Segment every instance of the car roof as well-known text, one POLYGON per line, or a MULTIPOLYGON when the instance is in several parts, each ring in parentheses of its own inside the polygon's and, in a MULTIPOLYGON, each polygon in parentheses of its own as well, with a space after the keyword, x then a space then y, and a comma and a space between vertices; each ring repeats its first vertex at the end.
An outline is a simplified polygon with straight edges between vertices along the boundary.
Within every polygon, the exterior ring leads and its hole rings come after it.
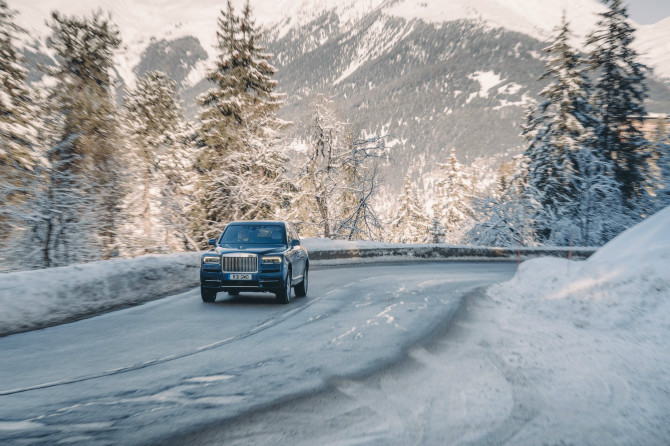
POLYGON ((248 221, 235 221, 231 222, 226 226, 231 225, 239 225, 258 224, 279 225, 285 226, 287 222, 283 221, 263 220, 252 220, 248 221))

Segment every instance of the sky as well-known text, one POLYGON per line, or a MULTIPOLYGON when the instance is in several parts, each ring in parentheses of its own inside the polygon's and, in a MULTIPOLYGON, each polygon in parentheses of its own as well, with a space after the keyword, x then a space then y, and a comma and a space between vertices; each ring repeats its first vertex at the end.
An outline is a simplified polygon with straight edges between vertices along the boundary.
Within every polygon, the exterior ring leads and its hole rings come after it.
POLYGON ((629 0, 628 3, 630 17, 639 24, 653 24, 666 17, 670 16, 670 0, 629 0))

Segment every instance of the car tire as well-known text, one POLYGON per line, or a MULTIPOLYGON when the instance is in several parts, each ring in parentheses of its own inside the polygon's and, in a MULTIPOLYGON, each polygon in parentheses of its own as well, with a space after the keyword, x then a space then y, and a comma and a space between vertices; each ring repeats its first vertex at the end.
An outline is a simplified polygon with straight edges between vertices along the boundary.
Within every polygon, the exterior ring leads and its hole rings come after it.
POLYGON ((308 268, 306 268, 304 272, 304 274, 302 282, 294 287, 296 297, 304 297, 307 295, 308 287, 308 268))
POLYGON ((217 292, 215 291, 210 290, 206 289, 201 286, 201 297, 203 302, 205 302, 210 303, 215 301, 217 292))
POLYGON ((276 293, 276 299, 278 303, 283 304, 287 304, 290 302, 291 292, 291 273, 290 270, 283 284, 283 288, 276 293))

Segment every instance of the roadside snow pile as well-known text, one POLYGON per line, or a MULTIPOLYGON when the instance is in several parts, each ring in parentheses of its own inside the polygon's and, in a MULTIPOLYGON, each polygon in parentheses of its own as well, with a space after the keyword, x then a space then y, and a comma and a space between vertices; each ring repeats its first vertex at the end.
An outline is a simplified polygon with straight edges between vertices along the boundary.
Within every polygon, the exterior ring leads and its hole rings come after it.
POLYGON ((488 333, 484 324, 478 326, 478 336, 489 336, 489 343, 511 384, 519 384, 540 396, 533 403, 535 411, 512 439, 517 444, 666 444, 670 434, 670 345, 667 340, 670 336, 670 206, 625 232, 600 249, 585 262, 573 262, 552 258, 541 258, 523 262, 513 280, 489 287, 490 309, 484 314, 493 324, 488 333))
POLYGON ((70 266, 12 273, 0 274, 0 336, 14 332, 37 328, 102 312, 111 309, 147 301, 165 294, 198 285, 199 251, 167 255, 148 255, 130 259, 117 259, 70 266))
POLYGON ((514 278, 489 290, 489 295, 495 299, 512 299, 525 309, 532 308, 546 317, 572 320, 577 326, 593 324, 601 328, 632 328, 633 324, 640 324, 649 329, 648 323, 654 323, 656 327, 668 329, 670 325, 670 206, 621 234, 600 249, 585 262, 573 262, 556 258, 540 258, 523 262, 514 278))

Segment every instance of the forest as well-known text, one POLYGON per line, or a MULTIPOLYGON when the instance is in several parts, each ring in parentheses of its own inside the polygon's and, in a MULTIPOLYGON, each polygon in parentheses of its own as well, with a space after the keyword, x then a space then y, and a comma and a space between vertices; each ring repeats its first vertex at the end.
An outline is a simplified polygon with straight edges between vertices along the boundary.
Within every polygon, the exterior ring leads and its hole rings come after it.
POLYGON ((2 0, 0 4, 0 271, 46 268, 113 258, 201 249, 232 220, 279 219, 293 221, 303 237, 418 243, 444 243, 495 246, 598 246, 670 203, 670 135, 661 116, 652 133, 642 132, 649 70, 631 47, 635 32, 627 22, 627 9, 620 0, 605 0, 608 10, 600 15, 586 42, 577 49, 566 18, 545 50, 546 71, 538 81, 547 83, 538 100, 521 119, 525 151, 487 171, 458 163, 455 152, 436 167, 441 175, 422 190, 408 174, 391 212, 381 210, 378 193, 384 182, 378 166, 394 162, 389 137, 355 129, 337 113, 337 98, 320 95, 314 99, 311 120, 302 150, 291 150, 284 131, 293 124, 277 118, 277 110, 292 99, 281 93, 271 55, 265 51, 263 29, 256 25, 249 2, 238 12, 229 1, 218 18, 217 55, 207 77, 211 88, 197 99, 201 110, 195 122, 185 120, 176 82, 160 70, 144 74, 119 102, 111 77, 115 53, 122 44, 122 36, 110 17, 99 10, 86 17, 68 17, 54 10, 49 20, 50 34, 46 43, 56 56, 56 66, 43 68, 50 80, 47 87, 35 88, 28 83, 26 66, 16 39, 24 31, 14 23, 16 13, 2 0))

